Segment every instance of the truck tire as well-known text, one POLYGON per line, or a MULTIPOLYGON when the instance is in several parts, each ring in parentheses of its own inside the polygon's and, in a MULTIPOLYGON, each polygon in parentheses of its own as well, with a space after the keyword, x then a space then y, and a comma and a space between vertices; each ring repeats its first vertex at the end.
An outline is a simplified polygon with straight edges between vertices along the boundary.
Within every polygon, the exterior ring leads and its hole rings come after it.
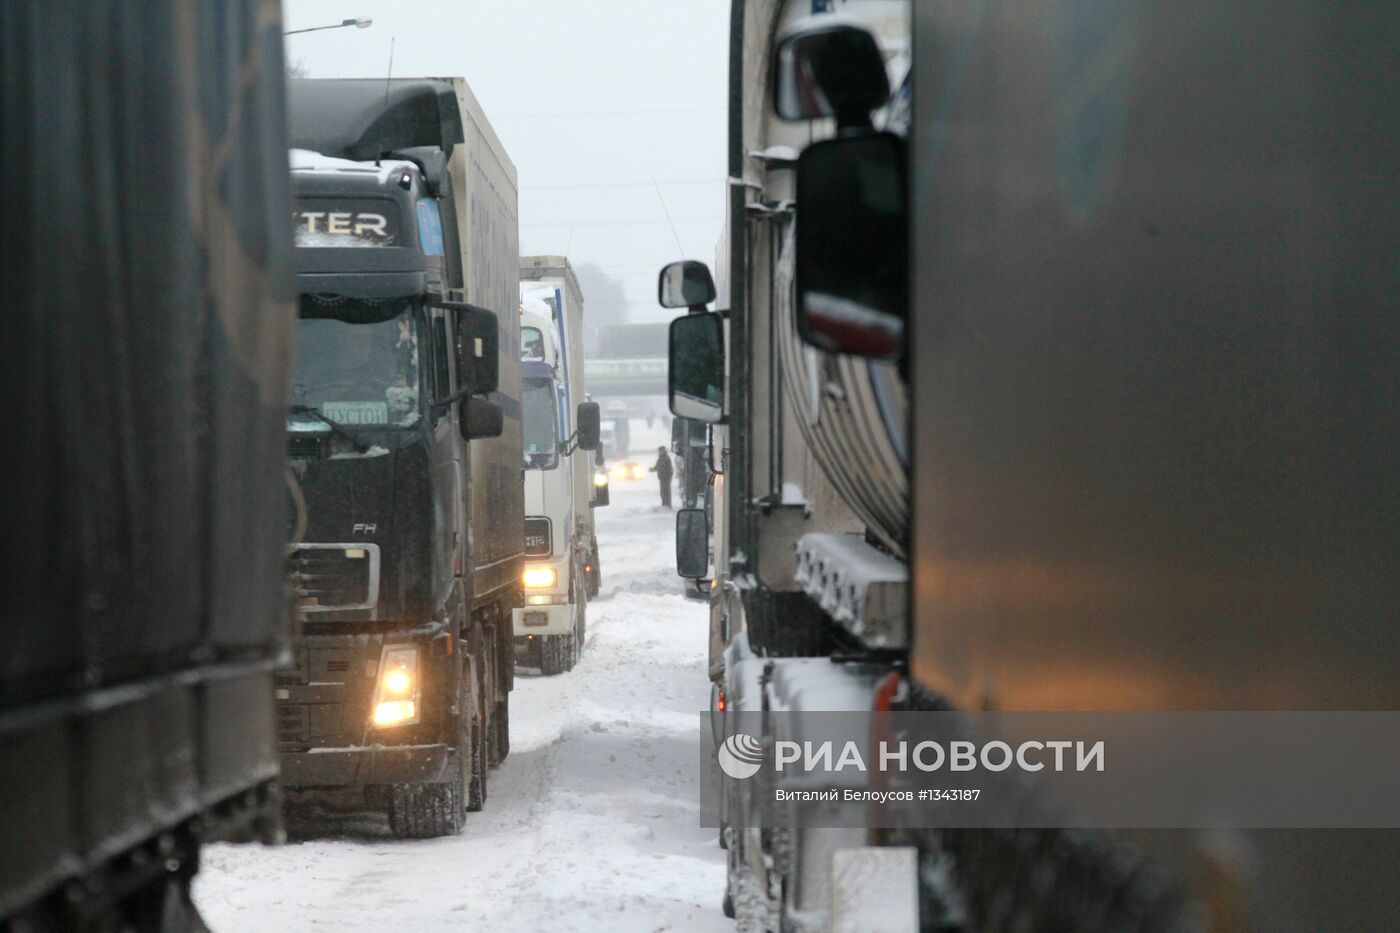
POLYGON ((592 568, 586 574, 586 595, 589 600, 595 598, 600 594, 601 584, 601 566, 596 537, 594 537, 591 542, 588 566, 592 568))
MULTIPOLYGON (((389 817, 391 832, 399 838, 428 838, 459 834, 463 828, 464 818, 462 798, 462 787, 460 781, 435 784, 392 784, 389 817)), ((455 758, 460 762, 463 756, 459 754, 455 758)))
POLYGON ((572 633, 566 635, 540 636, 540 672, 546 676, 554 676, 571 670, 574 662, 574 637, 572 633))
POLYGON ((509 693, 497 703, 493 724, 492 765, 499 765, 508 756, 510 748, 509 709, 509 693))
MULTIPOLYGON (((487 776, 489 768, 488 727, 485 711, 489 708, 486 697, 487 684, 483 675, 485 662, 480 654, 470 656, 469 668, 474 675, 470 678, 469 690, 463 698, 470 701, 470 705, 462 707, 464 714, 461 718, 467 723, 467 740, 470 753, 465 795, 465 809, 469 812, 477 812, 483 809, 487 798, 487 776)), ((481 638, 482 632, 479 627, 472 632, 479 652, 488 646, 481 638)))

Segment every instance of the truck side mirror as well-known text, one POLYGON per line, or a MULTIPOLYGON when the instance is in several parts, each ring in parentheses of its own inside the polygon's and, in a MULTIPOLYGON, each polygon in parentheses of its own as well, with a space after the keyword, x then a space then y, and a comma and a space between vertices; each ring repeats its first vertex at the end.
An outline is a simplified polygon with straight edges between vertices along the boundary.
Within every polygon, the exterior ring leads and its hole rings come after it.
POLYGON ((866 29, 827 15, 817 15, 800 22, 778 40, 774 55, 773 87, 775 111, 781 119, 793 121, 835 117, 840 129, 870 126, 870 113, 888 102, 890 89, 883 56, 874 36, 866 29))
POLYGON ((863 133, 810 144, 797 160, 796 197, 802 219, 796 228, 795 263, 796 320, 799 333, 804 342, 826 351, 884 359, 896 358, 902 353, 908 301, 908 223, 904 140, 890 133, 863 133))
POLYGON ((578 448, 587 451, 597 451, 600 445, 601 423, 600 406, 595 402, 583 402, 578 405, 576 421, 577 425, 578 448))
POLYGON ((470 304, 443 302, 442 306, 454 311, 456 316, 456 346, 458 386, 471 394, 482 395, 495 391, 499 384, 500 348, 498 319, 493 312, 470 304))
POLYGON ((658 280, 658 302, 664 308, 689 308, 693 310, 704 310, 705 305, 715 300, 716 290, 709 270, 705 263, 693 259, 669 264, 661 269, 658 280))
POLYGON ((482 399, 469 397, 461 400, 459 407, 459 429, 464 439, 469 441, 473 440, 500 437, 503 431, 503 414, 499 405, 482 399))
POLYGON ((708 572, 709 560, 709 531, 705 511, 701 509, 681 509, 676 514, 676 557, 678 573, 681 577, 696 579, 704 578, 708 572))
POLYGON ((710 423, 723 422, 724 368, 723 325, 719 315, 711 312, 699 312, 677 318, 671 322, 669 333, 668 392, 672 412, 679 417, 710 423))

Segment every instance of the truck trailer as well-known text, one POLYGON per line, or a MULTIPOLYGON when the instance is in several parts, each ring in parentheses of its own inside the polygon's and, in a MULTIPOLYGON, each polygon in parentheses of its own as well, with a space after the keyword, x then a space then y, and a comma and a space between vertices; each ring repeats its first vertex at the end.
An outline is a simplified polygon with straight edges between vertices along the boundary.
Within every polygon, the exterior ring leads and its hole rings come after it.
MULTIPOLYGON (((1367 4, 1083 4, 736 0, 732 6, 729 200, 717 289, 699 262, 662 270, 663 304, 690 310, 672 324, 672 411, 711 423, 714 523, 690 509, 677 514, 680 571, 698 578, 712 533, 717 579, 711 602, 712 710, 774 719, 772 710, 937 711, 1395 710, 1399 705, 1400 511, 1395 244, 1400 227, 1394 159, 1400 102, 1388 72, 1395 12, 1367 4)), ((850 928, 897 903, 895 927, 952 930, 1290 930, 1391 928, 1399 915, 1400 832, 1393 829, 1120 830, 903 826, 847 830, 792 825, 755 785, 724 777, 720 809, 729 867, 725 906, 748 929, 850 928), (833 865, 869 857, 863 882, 835 885, 833 865)))
POLYGON ((277 710, 284 779, 290 802, 385 809, 396 835, 431 836, 460 832, 466 812, 484 806, 488 768, 508 753, 508 695, 513 679, 507 623, 519 600, 524 504, 519 478, 519 329, 513 303, 517 237, 515 170, 462 79, 300 80, 290 82, 299 320, 297 365, 287 426, 288 454, 307 503, 305 539, 290 547, 301 627, 290 668, 278 675, 277 710))
POLYGON ((600 566, 594 520, 594 455, 600 445, 600 412, 597 403, 586 400, 583 361, 583 299, 575 273, 565 257, 539 256, 521 258, 519 292, 525 347, 523 405, 525 412, 524 460, 527 558, 523 576, 526 603, 514 614, 516 657, 550 675, 570 671, 581 655, 586 638, 586 606, 589 593, 597 593, 600 566))
POLYGON ((169 4, 136 5, 96 0, 56 11, 33 3, 0 7, 4 65, 0 89, 0 162, 6 217, 3 387, 8 402, 5 480, 0 486, 9 537, 3 575, 5 649, 0 671, 0 928, 7 930, 203 930, 189 891, 206 841, 282 838, 272 680, 288 643, 288 590, 283 560, 292 496, 285 471, 283 431, 295 325, 279 6, 235 0, 202 6, 219 29, 182 29, 169 4))

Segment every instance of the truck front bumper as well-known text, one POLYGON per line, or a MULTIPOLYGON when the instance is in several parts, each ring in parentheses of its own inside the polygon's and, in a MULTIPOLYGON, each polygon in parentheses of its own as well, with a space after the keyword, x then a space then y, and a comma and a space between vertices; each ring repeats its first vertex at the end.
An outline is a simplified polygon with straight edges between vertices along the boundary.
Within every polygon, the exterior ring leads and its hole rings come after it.
POLYGON ((451 755, 449 746, 442 744, 395 746, 384 745, 324 748, 281 755, 282 784, 287 787, 355 787, 376 784, 392 784, 439 783, 445 779, 451 755))
POLYGON ((512 610, 513 633, 517 638, 532 636, 569 634, 572 630, 573 607, 568 604, 552 604, 548 605, 529 605, 512 610))

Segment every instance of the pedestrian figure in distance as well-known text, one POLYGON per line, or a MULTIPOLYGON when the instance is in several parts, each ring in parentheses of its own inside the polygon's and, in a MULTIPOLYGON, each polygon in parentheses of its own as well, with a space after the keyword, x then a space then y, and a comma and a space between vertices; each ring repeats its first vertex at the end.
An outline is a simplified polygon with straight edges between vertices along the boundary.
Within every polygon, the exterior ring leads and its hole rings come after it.
POLYGON ((666 509, 671 509, 671 485, 673 470, 671 460, 664 446, 658 448, 658 457, 656 462, 649 470, 657 473, 660 484, 660 491, 662 504, 666 509))

